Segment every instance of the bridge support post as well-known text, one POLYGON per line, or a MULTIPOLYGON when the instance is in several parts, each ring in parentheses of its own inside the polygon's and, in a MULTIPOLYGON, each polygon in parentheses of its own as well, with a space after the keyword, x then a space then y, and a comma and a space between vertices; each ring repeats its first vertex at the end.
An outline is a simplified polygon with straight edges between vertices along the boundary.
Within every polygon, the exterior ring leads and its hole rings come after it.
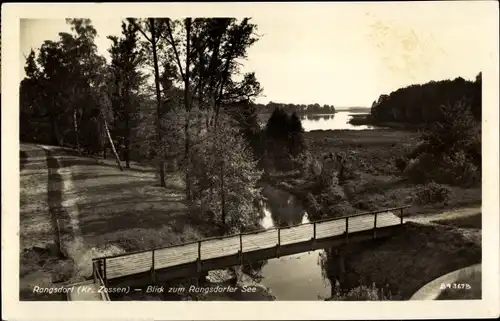
POLYGON ((376 239, 376 235, 377 223, 377 213, 375 213, 374 220, 373 236, 373 239, 376 239))
POLYGON ((156 284, 156 280, 155 271, 154 267, 151 267, 150 271, 152 284, 154 285, 156 284))
POLYGON ((206 281, 206 277, 208 276, 208 272, 200 272, 199 274, 198 272, 197 281, 197 286, 199 286, 203 285, 206 281))
POLYGON ((197 262, 197 273, 201 273, 201 261, 198 257, 197 262))
POLYGON ((403 222, 403 208, 401 208, 400 211, 400 223, 402 226, 403 222))

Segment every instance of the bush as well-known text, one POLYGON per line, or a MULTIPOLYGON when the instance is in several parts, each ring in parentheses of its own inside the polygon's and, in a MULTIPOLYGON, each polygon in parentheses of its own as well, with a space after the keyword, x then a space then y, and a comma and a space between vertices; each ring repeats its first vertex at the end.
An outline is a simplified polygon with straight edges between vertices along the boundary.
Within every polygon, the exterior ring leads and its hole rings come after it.
POLYGON ((442 171, 443 181, 445 181, 455 185, 473 185, 481 182, 481 171, 480 167, 476 166, 471 158, 462 150, 461 150, 449 155, 445 155, 443 158, 442 171))
POLYGON ((406 168, 404 173, 412 182, 422 184, 431 181, 443 184, 466 186, 474 185, 481 182, 481 169, 475 165, 472 159, 463 151, 457 151, 451 154, 435 155, 428 153, 422 153, 418 158, 411 160, 406 168))
POLYGON ((419 204, 425 204, 446 203, 451 195, 451 189, 447 186, 433 182, 431 182, 419 188, 416 193, 416 199, 419 204))
POLYGON ((294 163, 295 163, 294 167, 299 169, 303 177, 310 178, 315 178, 321 174, 322 170, 322 165, 311 153, 306 151, 302 153, 297 157, 293 159, 294 163))

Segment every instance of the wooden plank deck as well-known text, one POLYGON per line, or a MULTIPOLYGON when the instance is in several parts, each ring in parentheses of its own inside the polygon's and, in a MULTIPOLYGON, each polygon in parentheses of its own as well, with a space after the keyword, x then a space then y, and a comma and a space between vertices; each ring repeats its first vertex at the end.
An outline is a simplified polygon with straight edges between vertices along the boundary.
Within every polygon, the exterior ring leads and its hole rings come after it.
POLYGON ((111 257, 102 258, 105 262, 104 273, 105 279, 113 279, 150 271, 152 267, 156 270, 194 262, 223 257, 238 254, 241 248, 242 253, 251 252, 275 247, 279 245, 285 245, 298 243, 314 239, 319 240, 343 235, 347 231, 349 235, 354 233, 398 225, 402 224, 401 217, 394 214, 391 210, 383 212, 369 213, 334 219, 326 221, 307 223, 291 227, 275 228, 255 233, 230 236, 218 239, 214 238, 193 243, 111 257))

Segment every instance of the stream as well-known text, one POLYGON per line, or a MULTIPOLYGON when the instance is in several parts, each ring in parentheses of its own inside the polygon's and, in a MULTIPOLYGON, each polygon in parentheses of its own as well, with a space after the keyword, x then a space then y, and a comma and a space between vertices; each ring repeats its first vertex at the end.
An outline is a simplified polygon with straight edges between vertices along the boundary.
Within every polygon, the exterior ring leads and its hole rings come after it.
MULTIPOLYGON (((324 254, 324 250, 317 250, 268 260, 260 272, 262 278, 259 283, 268 288, 277 300, 323 300, 327 298, 331 295, 331 288, 329 279, 323 277, 320 258, 324 254)), ((264 211, 265 215, 261 222, 262 228, 269 228, 281 226, 285 226, 309 222, 307 212, 296 198, 287 192, 266 186, 263 191, 264 196, 268 199, 264 211)))

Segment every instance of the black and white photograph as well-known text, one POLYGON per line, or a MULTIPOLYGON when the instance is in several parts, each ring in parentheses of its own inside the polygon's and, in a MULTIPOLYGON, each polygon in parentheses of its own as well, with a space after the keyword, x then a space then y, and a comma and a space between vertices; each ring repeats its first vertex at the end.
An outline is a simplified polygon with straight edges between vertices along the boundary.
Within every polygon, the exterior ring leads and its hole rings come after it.
MULTIPOLYGON (((51 4, 53 10, 30 11, 26 18, 18 11, 16 45, 1 49, 20 61, 7 76, 3 65, 2 87, 15 98, 2 106, 18 118, 2 118, 3 122, 16 122, 18 132, 8 132, 16 149, 8 149, 13 162, 1 168, 18 176, 18 212, 10 243, 20 242, 15 254, 19 263, 18 288, 7 293, 21 302, 118 301, 294 301, 321 302, 322 306, 347 301, 417 301, 490 302, 488 313, 499 314, 498 297, 498 244, 486 251, 482 219, 491 239, 498 239, 498 87, 491 89, 498 76, 498 8, 488 1, 431 2, 303 3, 216 4, 210 15, 187 10, 197 5, 185 3, 186 10, 168 11, 168 4, 149 4, 147 13, 139 4, 78 4, 79 11, 70 4, 51 4)), ((3 13, 2 43, 7 38, 3 13)))

